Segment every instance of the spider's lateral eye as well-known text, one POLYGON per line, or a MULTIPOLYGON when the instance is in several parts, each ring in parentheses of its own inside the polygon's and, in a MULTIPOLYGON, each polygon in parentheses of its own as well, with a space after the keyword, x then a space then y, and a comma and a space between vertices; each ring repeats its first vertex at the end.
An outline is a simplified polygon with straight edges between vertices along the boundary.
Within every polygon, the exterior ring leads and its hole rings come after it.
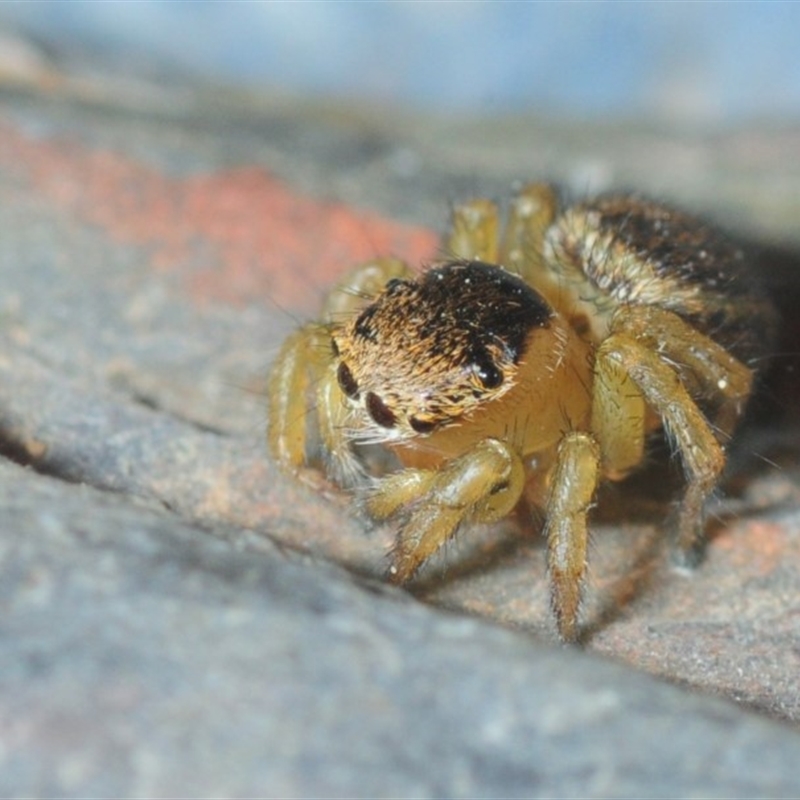
POLYGON ((424 434, 429 433, 436 427, 436 423, 418 418, 419 417, 411 417, 409 420, 409 424, 414 431, 420 434, 424 434))
POLYGON ((335 340, 332 336, 330 341, 331 345, 331 350, 334 357, 338 357, 340 354, 340 350, 335 340))
POLYGON ((366 396, 366 407, 368 412, 374 421, 383 428, 391 428, 395 426, 397 420, 395 415, 376 394, 372 392, 368 392, 366 396))
POLYGON ((357 399, 359 395, 359 387, 348 366, 343 361, 339 366, 337 372, 337 378, 339 386, 345 395, 352 399, 357 399))

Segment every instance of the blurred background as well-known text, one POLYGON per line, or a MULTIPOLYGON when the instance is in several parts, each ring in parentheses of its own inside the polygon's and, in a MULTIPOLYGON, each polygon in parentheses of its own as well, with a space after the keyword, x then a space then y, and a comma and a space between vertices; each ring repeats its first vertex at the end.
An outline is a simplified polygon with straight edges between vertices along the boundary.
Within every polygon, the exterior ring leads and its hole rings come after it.
POLYGON ((687 123, 727 124, 765 119, 795 121, 800 117, 800 3, 792 2, 529 2, 402 2, 395 0, 376 2, 201 2, 197 0, 76 0, 49 2, 7 1, 0 3, 0 69, 6 71, 35 54, 20 50, 19 39, 31 41, 54 61, 68 61, 70 68, 96 63, 129 74, 209 79, 216 83, 343 98, 450 113, 488 114, 522 112, 577 117, 649 118, 687 123))

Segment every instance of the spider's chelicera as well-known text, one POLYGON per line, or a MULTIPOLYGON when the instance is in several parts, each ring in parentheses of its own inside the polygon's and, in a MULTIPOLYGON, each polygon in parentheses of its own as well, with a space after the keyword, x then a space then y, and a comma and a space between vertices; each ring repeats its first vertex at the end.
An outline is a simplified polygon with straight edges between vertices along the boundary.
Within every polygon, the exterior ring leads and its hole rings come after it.
POLYGON ((496 205, 481 199, 456 207, 444 250, 452 257, 417 274, 402 262, 382 258, 354 270, 330 293, 320 321, 305 326, 287 338, 271 372, 268 444, 276 461, 289 472, 317 460, 334 480, 361 493, 366 508, 375 519, 397 518, 399 527, 389 570, 390 579, 402 584, 464 523, 497 521, 523 501, 543 509, 553 607, 561 638, 575 641, 587 548, 587 516, 599 480, 619 480, 643 462, 647 435, 663 426, 682 458, 687 482, 677 518, 677 551, 691 562, 703 541, 703 509, 725 465, 724 445, 742 414, 755 377, 751 366, 768 347, 775 313, 748 271, 743 252, 717 230, 673 208, 629 196, 606 196, 559 210, 552 187, 532 183, 514 198, 502 233, 496 205), (403 468, 389 474, 369 475, 358 453, 362 444, 380 444, 394 451, 403 468), (309 425, 308 410, 313 409, 316 425, 309 425))

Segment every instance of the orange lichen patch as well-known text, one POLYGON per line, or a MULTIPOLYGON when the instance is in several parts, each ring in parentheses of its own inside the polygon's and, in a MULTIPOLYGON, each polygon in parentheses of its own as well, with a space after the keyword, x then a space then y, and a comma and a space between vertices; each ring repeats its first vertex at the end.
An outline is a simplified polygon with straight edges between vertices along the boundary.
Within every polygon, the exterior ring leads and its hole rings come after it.
POLYGON ((55 207, 99 228, 122 244, 150 247, 150 267, 179 275, 183 287, 196 302, 249 303, 263 298, 291 308, 312 307, 317 295, 349 266, 379 255, 392 254, 416 264, 432 256, 438 240, 435 234, 427 229, 396 223, 372 213, 356 211, 340 203, 322 201, 298 194, 260 168, 250 167, 182 178, 173 178, 127 156, 105 151, 92 151, 80 144, 32 138, 8 123, 0 124, 0 167, 25 179, 55 207))
POLYGON ((742 571, 761 576, 768 575, 788 557, 791 546, 790 538, 785 528, 780 525, 766 522, 753 522, 747 525, 737 526, 733 535, 716 537, 713 544, 715 550, 722 553, 731 566, 742 571))

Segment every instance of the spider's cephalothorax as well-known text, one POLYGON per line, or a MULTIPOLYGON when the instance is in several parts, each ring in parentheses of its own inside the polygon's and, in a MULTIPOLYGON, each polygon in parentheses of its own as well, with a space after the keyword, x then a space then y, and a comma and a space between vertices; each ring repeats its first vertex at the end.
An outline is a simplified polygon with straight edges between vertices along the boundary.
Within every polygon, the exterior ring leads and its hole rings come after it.
POLYGON ((502 234, 495 204, 480 199, 456 208, 445 250, 455 256, 418 274, 394 259, 379 260, 353 270, 329 297, 320 322, 305 326, 286 340, 271 373, 268 445, 277 461, 291 471, 318 457, 332 478, 359 491, 374 518, 401 520, 389 572, 392 581, 403 582, 465 522, 492 522, 510 513, 523 497, 544 510, 553 606, 562 639, 575 640, 587 545, 587 515, 599 480, 620 478, 643 462, 646 435, 663 426, 682 457, 688 483, 677 518, 677 551, 690 560, 702 542, 704 502, 715 487, 725 463, 723 444, 744 411, 754 377, 749 365, 769 345, 775 313, 748 273, 742 252, 716 230, 674 209, 625 195, 602 198, 559 210, 552 188, 533 183, 514 199, 502 234), (382 475, 367 475, 358 452, 362 444, 380 444, 394 451, 404 468, 382 475), (314 408, 316 425, 308 425, 307 408, 314 408))
POLYGON ((476 261, 456 261, 434 266, 415 280, 393 279, 375 301, 331 334, 339 360, 337 375, 343 393, 367 412, 361 416, 373 439, 390 441, 407 439, 465 419, 480 405, 503 396, 517 381, 517 374, 530 336, 548 326, 553 310, 526 282, 496 266, 476 261))

